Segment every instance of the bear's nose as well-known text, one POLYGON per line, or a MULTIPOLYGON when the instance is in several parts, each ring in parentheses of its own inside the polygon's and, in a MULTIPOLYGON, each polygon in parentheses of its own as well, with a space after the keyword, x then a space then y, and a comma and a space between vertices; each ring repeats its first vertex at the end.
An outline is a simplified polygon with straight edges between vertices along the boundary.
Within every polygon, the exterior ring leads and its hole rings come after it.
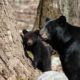
POLYGON ((43 40, 44 39, 48 39, 48 37, 46 33, 45 33, 43 34, 42 35, 43 40))
POLYGON ((33 42, 30 38, 27 42, 28 47, 29 46, 32 46, 33 42))
POLYGON ((48 34, 45 32, 40 32, 41 37, 46 40, 47 38, 48 40, 48 34))
POLYGON ((48 37, 47 30, 44 28, 40 30, 40 34, 42 38, 46 40, 47 38, 48 40, 48 37))

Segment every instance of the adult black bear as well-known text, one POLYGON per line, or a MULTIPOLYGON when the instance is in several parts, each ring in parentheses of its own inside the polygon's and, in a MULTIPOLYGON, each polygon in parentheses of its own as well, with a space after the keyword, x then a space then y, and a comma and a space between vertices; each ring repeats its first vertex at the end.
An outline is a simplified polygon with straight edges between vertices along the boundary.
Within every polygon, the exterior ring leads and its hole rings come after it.
POLYGON ((52 47, 58 51, 62 65, 63 70, 68 78, 70 80, 80 80, 80 43, 79 39, 80 41, 80 35, 79 37, 80 33, 80 28, 75 27, 75 28, 66 22, 66 18, 63 16, 59 17, 59 18, 55 20, 51 20, 47 21, 45 25, 43 27, 40 33, 43 39, 51 45, 52 45, 52 47))
POLYGON ((49 48, 45 46, 39 35, 39 31, 29 31, 29 32, 25 30, 23 30, 23 35, 24 33, 23 38, 24 51, 25 50, 29 50, 33 53, 34 57, 33 64, 34 68, 39 68, 40 70, 44 72, 44 71, 48 71, 51 70, 51 59, 50 48, 48 49, 49 48))

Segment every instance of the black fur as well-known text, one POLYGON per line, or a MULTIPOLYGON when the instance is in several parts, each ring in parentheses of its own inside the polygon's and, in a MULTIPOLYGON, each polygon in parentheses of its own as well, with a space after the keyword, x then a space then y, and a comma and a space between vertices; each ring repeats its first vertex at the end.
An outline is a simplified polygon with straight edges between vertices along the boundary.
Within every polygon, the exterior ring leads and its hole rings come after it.
POLYGON ((39 36, 39 31, 31 31, 29 32, 25 30, 23 30, 23 35, 24 33, 23 38, 23 40, 24 50, 29 50, 33 53, 34 57, 33 64, 34 68, 38 68, 42 71, 45 72, 43 71, 47 71, 51 70, 51 58, 50 49, 49 51, 48 47, 45 46, 43 42, 39 36), (30 39, 31 40, 33 41, 30 43, 28 43, 30 39))
POLYGON ((59 52, 59 54, 62 65, 63 70, 67 76, 69 80, 80 80, 80 40, 79 42, 80 38, 80 29, 79 27, 75 27, 66 22, 66 18, 63 16, 59 17, 58 19, 54 20, 47 21, 43 28, 42 28, 41 32, 40 32, 43 39, 51 45, 53 45, 51 46, 59 52), (47 36, 45 40, 43 34, 44 36, 44 34, 47 36))

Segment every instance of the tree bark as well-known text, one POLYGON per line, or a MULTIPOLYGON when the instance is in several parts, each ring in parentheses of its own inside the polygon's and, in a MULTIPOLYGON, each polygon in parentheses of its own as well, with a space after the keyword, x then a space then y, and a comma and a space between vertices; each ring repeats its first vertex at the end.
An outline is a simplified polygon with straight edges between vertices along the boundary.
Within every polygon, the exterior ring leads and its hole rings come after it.
POLYGON ((38 29, 40 29, 41 28, 43 23, 44 23, 46 17, 48 17, 52 19, 55 19, 61 15, 64 15, 66 17, 67 21, 68 22, 73 25, 79 26, 80 24, 80 0, 40 0, 39 6, 38 7, 37 14, 34 26, 33 30, 38 29))
POLYGON ((66 16, 68 22, 71 24, 79 26, 80 24, 80 0, 58 0, 59 4, 59 7, 62 14, 66 16))
POLYGON ((24 53, 23 47, 21 43, 21 38, 19 33, 17 29, 17 25, 18 26, 14 16, 13 15, 14 10, 10 5, 8 1, 9 0, 0 0, 0 80, 33 80, 33 78, 35 78, 37 76, 38 72, 37 70, 34 70, 31 64, 29 59, 27 58, 26 57, 24 53))
POLYGON ((37 14, 34 26, 33 30, 39 29, 43 27, 42 26, 45 21, 46 17, 53 19, 54 19, 60 16, 61 15, 60 10, 58 6, 58 4, 56 0, 40 0, 40 2, 37 10, 37 14))
POLYGON ((58 18, 61 14, 58 3, 58 0, 40 0, 39 6, 38 6, 36 18, 33 30, 40 29, 45 21, 46 17, 53 19, 54 19, 58 18))

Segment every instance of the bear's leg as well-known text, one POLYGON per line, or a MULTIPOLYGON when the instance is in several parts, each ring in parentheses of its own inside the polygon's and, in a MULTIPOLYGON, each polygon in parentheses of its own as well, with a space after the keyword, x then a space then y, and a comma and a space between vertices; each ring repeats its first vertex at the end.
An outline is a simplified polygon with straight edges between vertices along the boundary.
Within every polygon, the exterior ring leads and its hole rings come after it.
POLYGON ((43 60, 43 70, 46 71, 50 71, 51 69, 51 55, 50 54, 44 59, 43 60))
POLYGON ((37 68, 38 64, 40 60, 40 59, 41 58, 36 55, 34 55, 34 58, 33 63, 32 63, 34 68, 37 68))

